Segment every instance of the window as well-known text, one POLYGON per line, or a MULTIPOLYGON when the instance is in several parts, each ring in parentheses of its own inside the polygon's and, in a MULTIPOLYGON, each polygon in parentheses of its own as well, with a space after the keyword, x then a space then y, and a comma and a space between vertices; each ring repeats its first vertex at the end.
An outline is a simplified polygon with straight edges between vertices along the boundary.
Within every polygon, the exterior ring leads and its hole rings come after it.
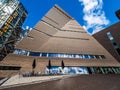
POLYGON ((97 59, 101 59, 99 57, 99 55, 95 55, 96 60, 97 59))
POLYGON ((109 32, 107 32, 107 35, 110 40, 113 40, 113 37, 111 33, 109 32))
POLYGON ((69 53, 68 58, 74 58, 74 57, 71 53, 70 55, 69 53))
POLYGON ((116 46, 117 45, 116 42, 113 42, 113 45, 116 46))
POLYGON ((105 59, 105 56, 104 55, 100 55, 101 58, 104 59, 105 59))
POLYGON ((45 57, 47 56, 47 53, 42 53, 42 56, 45 57))
POLYGON ((27 55, 27 51, 23 50, 19 50, 19 54, 22 55, 27 55))
POLYGON ((50 70, 47 66, 46 69, 46 74, 50 74, 48 73, 55 74, 73 74, 71 75, 78 74, 89 74, 87 68, 85 67, 78 67, 66 66, 68 67, 65 66, 64 68, 57 66, 51 66, 50 70))
POLYGON ((75 58, 80 58, 80 56, 79 55, 75 55, 75 58))
POLYGON ((93 55, 89 55, 90 60, 91 59, 95 57, 93 55))
POLYGON ((38 52, 30 52, 29 56, 40 56, 40 53, 38 52))
POLYGON ((102 67, 102 69, 104 72, 104 74, 113 74, 115 72, 111 69, 113 68, 107 67, 102 67))
POLYGON ((102 74, 102 72, 100 68, 98 67, 94 67, 93 69, 96 75, 97 74, 102 74))
POLYGON ((27 50, 16 49, 13 53, 13 54, 17 54, 29 56, 33 56, 46 57, 60 58, 77 58, 81 59, 79 58, 83 59, 82 58, 86 59, 90 59, 94 58, 99 59, 105 59, 105 56, 103 55, 96 55, 82 54, 74 54, 60 53, 47 53, 35 52, 25 51, 27 50))
POLYGON ((0 66, 0 70, 20 70, 21 67, 17 66, 0 66))
POLYGON ((86 59, 89 59, 89 56, 88 55, 84 55, 85 60, 86 59))
POLYGON ((58 54, 54 53, 50 53, 50 57, 58 57, 58 54))
POLYGON ((119 55, 120 55, 120 48, 117 48, 116 50, 119 55))
POLYGON ((12 53, 16 54, 19 54, 19 50, 16 50, 12 53))

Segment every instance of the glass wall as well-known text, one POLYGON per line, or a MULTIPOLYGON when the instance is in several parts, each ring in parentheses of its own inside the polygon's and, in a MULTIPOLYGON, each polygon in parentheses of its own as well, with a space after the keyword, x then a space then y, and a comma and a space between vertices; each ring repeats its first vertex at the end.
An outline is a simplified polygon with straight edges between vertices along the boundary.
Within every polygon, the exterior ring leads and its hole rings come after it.
POLYGON ((27 17, 27 12, 24 7, 19 1, 20 0, 0 0, 0 8, 1 6, 0 11, 0 60, 2 60, 8 53, 12 53, 14 49, 15 45, 21 38, 21 32, 22 26, 24 22, 26 17, 27 17))
POLYGON ((64 67, 64 68, 57 66, 53 66, 49 69, 50 68, 46 67, 46 74, 88 74, 87 68, 85 67, 64 67))
POLYGON ((0 0, 0 29, 1 27, 8 18, 13 12, 20 2, 18 1, 20 0, 0 0))
POLYGON ((45 69, 46 74, 120 74, 120 67, 78 67, 66 66, 63 68, 59 66, 52 66, 50 67, 46 67, 46 71, 45 69))
POLYGON ((92 74, 120 74, 120 67, 88 67, 89 73, 92 74))

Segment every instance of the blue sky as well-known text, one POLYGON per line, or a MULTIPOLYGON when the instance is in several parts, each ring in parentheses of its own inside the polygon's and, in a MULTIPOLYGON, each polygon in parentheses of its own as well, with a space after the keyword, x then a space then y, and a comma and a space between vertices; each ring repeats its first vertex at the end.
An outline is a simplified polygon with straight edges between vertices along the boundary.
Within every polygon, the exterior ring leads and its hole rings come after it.
POLYGON ((91 34, 95 33, 115 23, 119 21, 119 20, 115 15, 115 11, 119 9, 120 9, 120 0, 20 0, 23 4, 27 10, 28 12, 28 16, 23 26, 23 27, 30 26, 31 28, 35 26, 39 20, 41 20, 44 15, 55 5, 53 4, 57 4, 63 9, 70 15, 79 22, 81 26, 82 26, 91 34))

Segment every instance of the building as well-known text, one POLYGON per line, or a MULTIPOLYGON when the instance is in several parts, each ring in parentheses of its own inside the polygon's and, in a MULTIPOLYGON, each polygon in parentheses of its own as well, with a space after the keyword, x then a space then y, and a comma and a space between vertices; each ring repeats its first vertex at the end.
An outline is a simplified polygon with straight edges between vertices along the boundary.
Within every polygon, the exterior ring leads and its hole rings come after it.
POLYGON ((120 27, 120 22, 118 22, 113 25, 101 31, 94 34, 93 37, 107 50, 115 59, 116 57, 116 61, 117 59, 120 63, 120 37, 119 39, 120 33, 120 29, 119 31, 120 27))
POLYGON ((6 77, 14 75, 20 73, 32 72, 34 68, 34 73, 38 73, 47 74, 51 73, 52 74, 111 74, 109 73, 116 74, 120 74, 120 64, 111 54, 90 35, 80 26, 80 24, 64 11, 58 6, 56 4, 42 19, 41 21, 37 23, 33 29, 28 33, 26 37, 21 40, 16 46, 14 52, 6 56, 3 61, 0 62, 1 67, 0 70, 1 74, 0 75, 2 77, 6 77), (35 63, 34 65, 32 64, 35 63))
POLYGON ((0 60, 2 60, 8 53, 12 53, 14 49, 15 45, 15 44, 18 40, 20 37, 20 35, 23 23, 24 23, 25 19, 27 16, 27 12, 23 5, 21 4, 19 0, 0 0, 0 60))

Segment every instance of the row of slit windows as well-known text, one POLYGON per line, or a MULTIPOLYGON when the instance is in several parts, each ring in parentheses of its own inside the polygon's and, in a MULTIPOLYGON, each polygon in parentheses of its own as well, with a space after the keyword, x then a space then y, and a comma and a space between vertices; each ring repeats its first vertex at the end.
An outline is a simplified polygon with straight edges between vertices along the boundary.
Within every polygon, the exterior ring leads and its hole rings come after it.
POLYGON ((46 53, 36 52, 32 52, 24 50, 17 49, 12 53, 15 54, 24 55, 29 56, 33 56, 46 57, 60 58, 77 58, 90 59, 105 59, 105 56, 103 55, 96 55, 82 54, 72 54, 58 53, 46 53))
POLYGON ((89 67, 87 68, 89 73, 90 74, 120 74, 120 67, 89 67))
MULTIPOLYGON (((64 67, 64 69, 61 69, 65 71, 66 72, 62 74, 70 74, 74 72, 74 74, 120 74, 120 67, 74 67, 70 66, 68 67, 64 67)), ((19 66, 0 66, 0 70, 19 70, 22 68, 19 66)), ((51 72, 51 73, 60 74, 59 69, 58 71, 59 66, 51 66, 51 70, 50 68, 51 72)))

